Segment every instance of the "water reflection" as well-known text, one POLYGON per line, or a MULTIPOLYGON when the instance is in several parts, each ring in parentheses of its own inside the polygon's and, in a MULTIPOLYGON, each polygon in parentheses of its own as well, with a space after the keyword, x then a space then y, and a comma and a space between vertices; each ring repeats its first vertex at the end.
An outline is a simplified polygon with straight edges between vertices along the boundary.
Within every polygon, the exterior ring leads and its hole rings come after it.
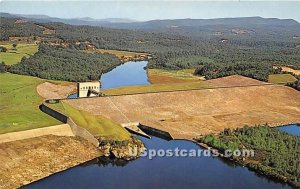
POLYGON ((100 157, 96 158, 90 161, 84 163, 79 166, 83 167, 87 167, 93 165, 98 165, 98 167, 105 167, 109 166, 114 167, 123 167, 127 165, 127 164, 131 162, 129 161, 124 160, 120 159, 107 157, 100 157))
MULTIPOLYGON (((151 160, 146 157, 142 157, 136 160, 127 162, 105 158, 99 158, 63 172, 55 174, 47 178, 29 185, 24 188, 60 188, 64 189, 69 188, 134 188, 144 188, 148 189, 157 188, 170 188, 174 189, 191 188, 213 188, 211 189, 228 188, 236 189, 243 188, 271 189, 278 188, 292 188, 285 183, 278 183, 265 177, 257 176, 254 172, 250 171, 245 167, 239 166, 234 163, 218 158, 200 156, 202 157, 157 157, 151 160)), ((188 141, 176 140, 167 141, 153 136, 152 139, 148 139, 140 137, 148 149, 174 149, 176 148, 189 150, 192 149, 199 150, 199 145, 188 141)))

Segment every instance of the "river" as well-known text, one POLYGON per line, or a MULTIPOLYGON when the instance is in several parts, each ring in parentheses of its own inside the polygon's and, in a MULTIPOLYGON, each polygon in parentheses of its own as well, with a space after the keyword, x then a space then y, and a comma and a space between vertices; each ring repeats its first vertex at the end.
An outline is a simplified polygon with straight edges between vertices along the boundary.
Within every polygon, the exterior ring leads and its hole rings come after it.
MULTIPOLYGON (((172 188, 176 189, 189 188, 237 188, 241 188, 248 189, 253 188, 262 189, 291 188, 289 185, 271 180, 263 176, 259 176, 246 168, 224 159, 213 157, 208 157, 203 156, 199 157, 157 157, 151 160, 147 157, 142 157, 130 162, 119 161, 115 161, 103 158, 99 158, 51 176, 26 186, 25 188, 60 188, 64 189, 71 188, 132 188, 172 188)), ((130 62, 119 66, 110 72, 105 74, 101 77, 102 87, 105 89, 122 86, 141 84, 148 84, 147 74, 144 68, 148 62, 143 61, 141 62, 130 62)), ((192 149, 196 150, 201 149, 199 146, 189 141, 177 140, 168 141, 155 137, 148 139, 140 137, 147 149, 175 149, 176 147, 187 150, 192 149)), ((292 126, 291 130, 289 125, 288 127, 279 127, 280 130, 299 135, 297 126, 292 126)))

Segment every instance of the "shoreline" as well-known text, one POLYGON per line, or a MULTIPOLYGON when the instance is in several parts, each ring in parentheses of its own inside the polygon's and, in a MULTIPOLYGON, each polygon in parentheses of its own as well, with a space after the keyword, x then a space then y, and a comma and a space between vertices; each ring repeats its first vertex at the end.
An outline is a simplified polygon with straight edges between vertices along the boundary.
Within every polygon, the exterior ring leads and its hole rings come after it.
POLYGON ((210 151, 218 157, 222 158, 223 159, 237 164, 240 166, 245 167, 250 171, 254 172, 254 173, 270 179, 277 182, 284 183, 285 183, 292 187, 297 187, 297 186, 287 180, 286 178, 282 177, 282 179, 281 179, 269 174, 267 174, 252 167, 251 167, 249 163, 241 161, 242 160, 236 160, 229 157, 227 157, 223 154, 219 152, 219 149, 215 148, 204 143, 202 143, 194 141, 195 143, 201 147, 206 149, 210 151))
MULTIPOLYGON (((281 175, 280 176, 276 175, 266 172, 260 170, 253 167, 255 166, 252 165, 260 165, 261 163, 262 162, 255 163, 251 163, 248 159, 242 158, 244 159, 234 159, 230 157, 226 156, 222 153, 221 154, 220 149, 214 147, 208 144, 201 142, 200 142, 195 139, 194 138, 194 142, 201 147, 208 150, 214 155, 223 159, 237 164, 240 166, 246 167, 248 170, 253 172, 258 175, 265 177, 277 182, 281 183, 285 183, 292 187, 292 188, 296 187, 296 188, 300 187, 294 184, 296 183, 294 183, 287 178, 289 177, 285 177, 281 175)), ((298 123, 294 124, 289 124, 285 125, 271 126, 271 125, 268 127, 273 128, 290 126, 296 125, 294 126, 300 127, 300 124, 298 123)))

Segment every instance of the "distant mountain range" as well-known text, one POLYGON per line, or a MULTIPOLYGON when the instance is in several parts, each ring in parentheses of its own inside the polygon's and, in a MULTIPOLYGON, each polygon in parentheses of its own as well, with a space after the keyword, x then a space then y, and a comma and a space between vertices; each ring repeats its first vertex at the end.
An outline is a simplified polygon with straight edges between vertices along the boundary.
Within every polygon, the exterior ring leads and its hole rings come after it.
POLYGON ((123 29, 138 30, 150 32, 155 32, 172 34, 200 38, 204 36, 212 36, 226 37, 243 35, 244 36, 262 36, 275 37, 273 36, 282 37, 298 36, 300 32, 300 23, 292 19, 265 18, 259 17, 250 17, 228 18, 204 19, 173 19, 142 21, 144 22, 123 18, 117 18, 95 19, 89 17, 79 18, 69 18, 71 19, 51 17, 46 15, 30 15, 20 14, 0 13, 0 17, 12 18, 16 18, 28 21, 41 23, 58 22, 73 25, 83 25, 94 26, 118 29, 123 29))
POLYGON ((135 20, 123 18, 114 18, 98 19, 94 19, 89 17, 77 18, 69 18, 71 19, 63 18, 52 17, 45 15, 32 15, 20 14, 0 13, 0 17, 13 18, 19 18, 28 21, 32 21, 44 23, 47 22, 61 22, 66 24, 77 25, 82 25, 101 26, 102 24, 115 23, 127 23, 136 22, 135 20))
POLYGON ((160 28, 193 27, 220 25, 240 26, 259 25, 284 26, 288 26, 299 25, 299 23, 292 19, 265 18, 259 17, 250 17, 228 18, 204 19, 177 19, 155 20, 141 22, 130 19, 122 18, 114 18, 98 19, 94 19, 89 17, 79 18, 69 18, 71 19, 51 17, 46 15, 30 15, 20 14, 0 13, 0 17, 13 18, 20 18, 28 21, 43 22, 61 22, 66 24, 77 25, 103 26, 107 27, 129 29, 151 29, 160 28))

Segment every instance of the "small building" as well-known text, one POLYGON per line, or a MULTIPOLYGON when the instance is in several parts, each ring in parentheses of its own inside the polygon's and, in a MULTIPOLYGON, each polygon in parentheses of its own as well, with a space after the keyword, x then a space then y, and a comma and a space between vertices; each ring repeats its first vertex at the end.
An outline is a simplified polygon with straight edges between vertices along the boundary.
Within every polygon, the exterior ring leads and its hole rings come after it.
POLYGON ((80 97, 87 97, 98 96, 100 95, 100 91, 101 85, 100 81, 91 81, 89 82, 78 82, 77 85, 77 96, 80 97))

